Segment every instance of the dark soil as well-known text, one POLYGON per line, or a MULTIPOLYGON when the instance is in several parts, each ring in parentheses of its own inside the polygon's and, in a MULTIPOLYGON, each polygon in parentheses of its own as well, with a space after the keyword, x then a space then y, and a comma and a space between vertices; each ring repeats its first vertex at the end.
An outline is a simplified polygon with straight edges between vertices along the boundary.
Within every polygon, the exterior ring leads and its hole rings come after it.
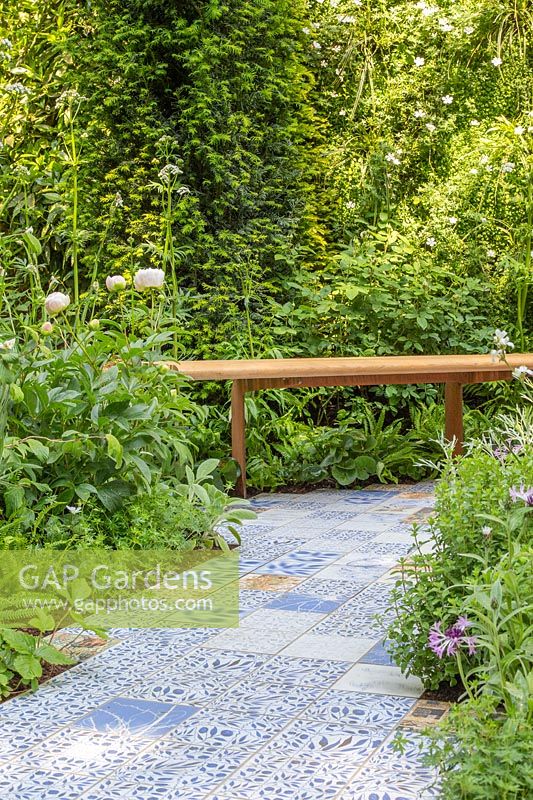
POLYGON ((446 682, 439 685, 438 689, 434 690, 426 690, 421 699, 426 700, 430 700, 453 703, 459 702, 460 698, 464 695, 465 691, 464 687, 461 682, 453 686, 446 682))
MULTIPOLYGON (((368 486, 376 483, 375 476, 367 481, 356 485, 341 487, 332 479, 325 479, 317 483, 283 486, 279 486, 272 490, 253 487, 247 487, 247 494, 250 498, 262 493, 268 494, 270 490, 277 493, 304 494, 319 489, 339 489, 340 491, 344 489, 364 489, 368 486)), ((414 485, 420 481, 406 477, 402 477, 401 483, 414 485)), ((383 490, 390 486, 395 486, 395 484, 382 484, 383 490)))

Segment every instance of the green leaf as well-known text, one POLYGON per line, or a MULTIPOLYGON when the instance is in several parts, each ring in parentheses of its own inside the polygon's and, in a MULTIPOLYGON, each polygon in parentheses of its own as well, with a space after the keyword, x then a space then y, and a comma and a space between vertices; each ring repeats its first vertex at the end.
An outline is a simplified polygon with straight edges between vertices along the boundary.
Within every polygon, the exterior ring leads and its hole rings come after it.
POLYGON ((117 438, 112 434, 106 434, 105 438, 107 442, 107 452, 110 458, 112 458, 115 462, 118 469, 121 466, 123 457, 123 448, 117 438))
POLYGON ((4 494, 4 501, 6 510, 6 514, 8 518, 10 517, 24 505, 25 494, 23 489, 19 486, 11 486, 4 494))
POLYGON ((219 459, 212 458, 204 461, 197 467, 196 474, 196 481, 199 482, 205 479, 212 474, 219 464, 219 459))
POLYGON ((18 654, 13 661, 13 669, 25 680, 31 680, 42 676, 42 665, 38 658, 32 655, 26 654, 18 654))
POLYGON ((0 629, 0 634, 11 649, 24 654, 33 654, 35 651, 37 641, 35 637, 28 633, 23 632, 7 628, 0 629))
POLYGON ((117 480, 115 481, 111 481, 98 488, 97 493, 98 498, 102 504, 108 511, 113 512, 119 509, 123 503, 124 499, 131 494, 131 489, 125 482, 117 480))
POLYGON ((42 643, 34 655, 50 664, 61 665, 71 665, 76 663, 74 659, 73 659, 65 653, 59 650, 55 647, 47 643, 42 643))

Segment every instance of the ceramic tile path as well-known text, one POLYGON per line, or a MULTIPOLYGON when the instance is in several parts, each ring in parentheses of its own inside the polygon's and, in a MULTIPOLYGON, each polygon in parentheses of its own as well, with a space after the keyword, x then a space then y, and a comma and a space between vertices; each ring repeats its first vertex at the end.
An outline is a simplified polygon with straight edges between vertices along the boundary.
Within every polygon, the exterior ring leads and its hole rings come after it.
POLYGON ((13 699, 0 706, 0 800, 233 800, 411 800, 438 797, 434 774, 421 764, 418 746, 422 724, 443 712, 437 705, 418 701, 423 689, 416 679, 405 679, 391 660, 384 642, 384 624, 373 617, 385 610, 397 560, 410 550, 410 521, 425 519, 434 503, 431 483, 408 487, 374 488, 363 491, 316 491, 303 495, 273 494, 253 500, 259 519, 247 523, 243 538, 241 572, 241 627, 227 630, 186 629, 114 630, 111 646, 41 687, 36 694, 13 699), (399 726, 409 743, 401 756, 391 746, 399 726))

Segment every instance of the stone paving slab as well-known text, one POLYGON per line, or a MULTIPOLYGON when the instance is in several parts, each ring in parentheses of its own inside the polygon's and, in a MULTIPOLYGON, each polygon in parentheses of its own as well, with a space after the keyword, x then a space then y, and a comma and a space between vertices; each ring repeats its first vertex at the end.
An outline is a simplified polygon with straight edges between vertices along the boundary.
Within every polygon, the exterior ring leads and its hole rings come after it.
POLYGON ((403 677, 387 651, 384 626, 373 618, 385 608, 396 562, 410 550, 410 523, 424 524, 433 507, 432 483, 413 486, 374 487, 364 490, 318 490, 304 495, 276 493, 252 500, 259 519, 245 523, 243 531, 240 628, 224 630, 114 629, 107 648, 41 687, 35 695, 16 698, 0 705, 0 796, 1 800, 292 800, 411 800, 438 797, 434 773, 421 765, 419 747, 421 726, 444 715, 445 707, 418 700, 423 690, 417 679, 403 677), (410 743, 402 756, 391 745, 399 725, 410 743))

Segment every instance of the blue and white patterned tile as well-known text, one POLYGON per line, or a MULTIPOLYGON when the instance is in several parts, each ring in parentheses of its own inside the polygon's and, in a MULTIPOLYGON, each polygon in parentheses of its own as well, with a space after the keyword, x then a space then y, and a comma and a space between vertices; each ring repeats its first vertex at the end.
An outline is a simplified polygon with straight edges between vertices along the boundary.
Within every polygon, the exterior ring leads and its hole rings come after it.
POLYGON ((317 634, 314 630, 301 636, 284 648, 281 655, 286 656, 308 658, 319 660, 343 662, 347 661, 355 663, 380 639, 377 635, 374 639, 370 637, 346 636, 331 634, 317 634))
POLYGON ((240 558, 239 565, 239 575, 244 575, 255 571, 264 564, 266 559, 258 558, 240 558))
POLYGON ((353 772, 356 764, 341 764, 305 756, 282 762, 275 759, 265 762, 259 769, 253 762, 220 787, 220 791, 228 791, 232 797, 236 796, 250 800, 298 800, 322 800, 322 798, 333 798, 346 783, 353 772))
POLYGON ((329 541, 346 542, 346 546, 351 545, 355 546, 367 543, 372 541, 382 534, 375 531, 368 531, 349 528, 344 529, 334 528, 325 533, 321 534, 320 538, 329 541))
POLYGON ((281 557, 284 554, 292 551, 301 544, 301 539, 293 537, 289 538, 282 537, 280 541, 272 539, 267 540, 257 539, 251 541, 247 541, 242 544, 240 550, 241 555, 244 559, 251 558, 259 558, 263 559, 262 563, 281 557))
POLYGON ((336 722, 347 725, 381 727, 389 730, 401 720, 410 710, 416 702, 413 698, 397 697, 359 692, 343 691, 329 689, 311 706, 303 712, 303 716, 315 720, 322 720, 326 722, 336 722))
POLYGON ((416 776, 405 775, 392 772, 369 772, 365 771, 356 775, 347 788, 338 795, 338 800, 436 800, 440 794, 438 788, 434 786, 431 777, 422 775, 416 776))
POLYGON ((35 768, 19 768, 14 774, 9 774, 3 771, 0 780, 0 795, 3 800, 77 800, 85 791, 90 790, 95 783, 95 778, 87 775, 69 775, 67 783, 64 773, 60 770, 50 771, 35 768))
POLYGON ((211 747, 237 749, 254 752, 271 739, 286 725, 290 718, 289 716, 264 717, 256 714, 243 714, 223 709, 205 709, 183 723, 179 728, 157 744, 154 752, 163 753, 165 747, 171 747, 174 742, 206 745, 211 747))
POLYGON ((391 655, 388 650, 386 640, 382 640, 377 644, 360 659, 360 663, 388 666, 392 666, 396 663, 393 660, 391 655))
POLYGON ((296 612, 262 608, 244 617, 239 628, 225 631, 209 639, 203 646, 207 649, 213 648, 227 650, 237 650, 259 654, 264 653, 275 654, 325 617, 325 615, 308 612, 304 614, 296 612))
POLYGON ((290 758, 302 756, 339 764, 348 763, 355 766, 364 761, 381 746, 387 736, 387 732, 383 729, 367 726, 356 726, 339 722, 326 722, 318 720, 296 719, 286 727, 265 747, 265 751, 282 753, 290 758))
POLYGON ((103 734, 93 731, 71 728, 67 728, 26 753, 19 758, 19 765, 54 773, 60 771, 65 776, 72 774, 83 774, 98 777, 103 777, 141 753, 150 744, 151 740, 113 734, 103 734))
MULTIPOLYGON (((374 531, 377 533, 381 533, 396 524, 394 516, 386 514, 365 512, 354 516, 348 521, 339 526, 342 529, 360 530, 368 532, 374 531)), ((398 522, 402 521, 398 517, 398 522)))
POLYGON ((334 564, 325 568, 318 573, 317 577, 323 580, 346 580, 358 583, 369 583, 377 580, 389 571, 397 563, 397 559, 391 556, 376 556, 369 558, 358 553, 353 553, 348 556, 344 557, 334 564))
POLYGON ((423 694, 423 684, 414 676, 405 677, 398 667, 369 664, 364 664, 359 662, 340 678, 333 688, 345 691, 365 692, 376 694, 404 697, 411 697, 418 698, 423 694))
POLYGON ((340 602, 344 602, 352 598, 364 589, 369 585, 369 581, 360 581, 325 579, 321 577, 322 573, 318 573, 317 575, 306 579, 300 586, 302 592, 327 600, 335 600, 340 602))
POLYGON ((313 633, 319 635, 334 635, 346 637, 358 637, 378 639, 383 637, 386 631, 386 622, 381 623, 373 618, 375 611, 371 612, 370 618, 361 610, 358 616, 354 616, 344 611, 344 606, 338 612, 334 612, 314 627, 313 633))
POLYGON ((408 554, 413 549, 414 543, 411 541, 406 542, 390 541, 379 541, 375 540, 370 543, 365 545, 358 545, 353 548, 353 552, 364 552, 369 554, 370 556, 375 555, 379 556, 384 555, 395 557, 396 560, 408 554))
POLYGON ((326 600, 302 593, 288 592, 279 595, 265 607, 273 609, 301 612, 329 613, 337 609, 340 604, 338 601, 330 600, 326 600))
POLYGON ((156 730, 156 737, 164 734, 160 732, 163 721, 167 719, 167 726, 174 727, 198 711, 197 707, 186 705, 174 705, 158 701, 139 698, 118 697, 108 701, 75 723, 76 727, 101 733, 109 733, 116 732, 121 735, 153 737, 152 728, 156 730))
POLYGON ((302 576, 315 574, 327 565, 339 559, 339 553, 335 552, 302 550, 289 553, 282 558, 267 563, 255 570, 257 573, 264 574, 287 575, 302 576))
POLYGON ((278 596, 278 593, 270 591, 254 590, 241 589, 239 593, 239 609, 245 611, 254 611, 258 609, 269 605, 276 596, 278 596))
POLYGON ((230 688, 222 697, 211 704, 210 709, 226 709, 230 711, 238 709, 239 713, 275 716, 297 716, 319 697, 324 690, 320 687, 306 685, 275 683, 267 681, 260 681, 255 675, 250 678, 230 688))
POLYGON ((317 687, 328 688, 352 667, 352 662, 333 661, 309 658, 299 658, 280 655, 273 657, 253 673, 252 679, 262 681, 267 681, 289 685, 308 685, 317 687))
POLYGON ((175 704, 205 705, 218 698, 234 684, 242 680, 265 662, 266 657, 248 653, 214 652, 202 650, 180 660, 170 669, 159 671, 151 681, 142 681, 131 687, 126 693, 128 697, 142 698, 175 704))
POLYGON ((206 794, 223 781, 249 758, 249 754, 246 750, 230 749, 223 750, 205 745, 172 745, 165 741, 161 741, 154 750, 144 754, 139 758, 120 768, 112 775, 110 788, 115 784, 137 785, 151 786, 154 797, 168 798, 181 797, 181 792, 197 791, 197 797, 206 794))

